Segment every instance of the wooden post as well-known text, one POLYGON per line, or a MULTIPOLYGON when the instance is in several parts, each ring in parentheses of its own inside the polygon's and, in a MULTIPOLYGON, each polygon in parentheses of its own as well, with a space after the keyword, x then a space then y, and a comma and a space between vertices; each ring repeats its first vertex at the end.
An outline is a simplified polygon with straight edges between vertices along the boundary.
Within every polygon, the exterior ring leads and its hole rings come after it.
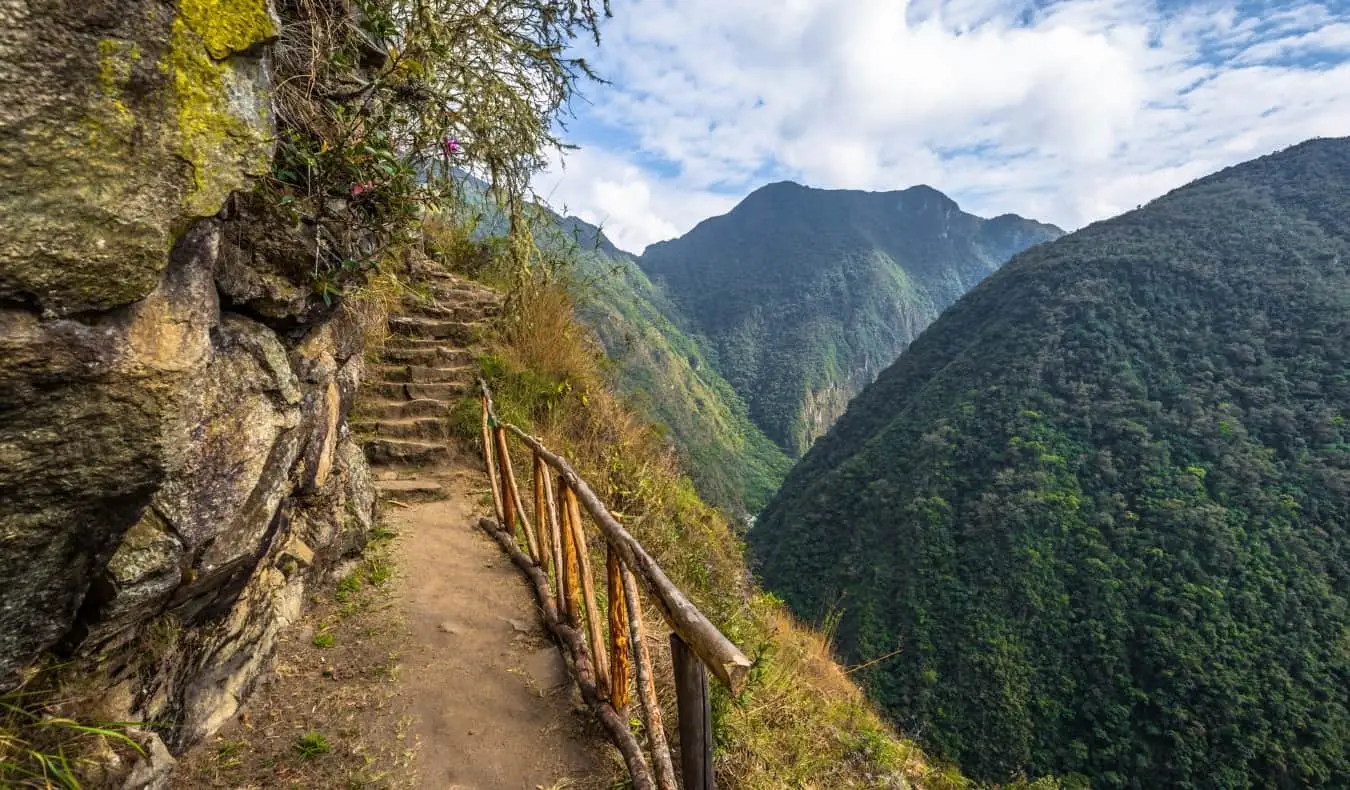
POLYGON ((509 452, 507 444, 505 429, 499 426, 494 430, 494 436, 499 473, 503 507, 502 512, 503 518, 502 525, 509 532, 514 534, 516 522, 514 501, 510 495, 510 491, 506 475, 506 466, 509 462, 509 452))
POLYGON ((617 554, 612 547, 607 550, 607 575, 609 611, 608 621, 610 637, 610 675, 611 701, 614 707, 620 711, 626 710, 629 704, 629 685, 631 669, 627 615, 620 562, 617 554))
POLYGON ((524 534, 531 558, 538 564, 542 559, 533 530, 524 511, 524 506, 514 474, 504 429, 498 428, 498 439, 499 461, 502 471, 504 495, 507 502, 508 518, 510 522, 507 527, 514 535, 515 527, 518 520, 524 534))
POLYGON ((564 577, 566 572, 563 557, 563 550, 562 537, 565 523, 555 500, 551 476, 546 467, 544 479, 547 514, 551 534, 553 558, 555 573, 556 594, 561 606, 566 606, 564 583, 564 577))
POLYGON ((574 629, 579 628, 581 607, 580 590, 581 584, 580 579, 578 553, 575 537, 576 532, 572 527, 572 517, 571 510, 565 506, 570 491, 565 482, 560 481, 563 498, 562 521, 561 525, 563 568, 561 574, 562 598, 564 611, 568 624, 574 629))
POLYGON ((641 603, 635 577, 627 568, 621 565, 620 569, 627 612, 629 616, 630 640, 636 654, 636 684, 644 713, 645 725, 652 756, 658 790, 678 790, 668 745, 666 741, 663 718, 655 686, 651 657, 647 648, 641 603))
POLYGON ((596 666, 596 683, 602 699, 609 699, 609 681, 608 658, 604 641, 604 634, 596 606, 594 579, 590 563, 589 553, 579 507, 575 492, 570 483, 564 490, 564 499, 568 512, 581 570, 581 583, 587 623, 587 629, 596 666))
POLYGON ((538 531, 538 540, 541 565, 546 575, 551 565, 552 553, 550 549, 552 544, 550 533, 550 524, 552 513, 548 509, 548 504, 545 492, 545 484, 548 473, 547 468, 543 461, 538 455, 533 454, 533 479, 535 515, 535 525, 538 531))
POLYGON ((714 790, 711 707, 706 667, 677 634, 672 633, 670 638, 676 685, 681 746, 681 759, 684 790, 714 790))
POLYGON ((492 435, 489 425, 489 403, 487 395, 483 393, 481 397, 482 411, 482 423, 481 427, 486 470, 490 485, 496 518, 499 523, 504 523, 504 516, 502 500, 493 457, 493 442, 492 435))

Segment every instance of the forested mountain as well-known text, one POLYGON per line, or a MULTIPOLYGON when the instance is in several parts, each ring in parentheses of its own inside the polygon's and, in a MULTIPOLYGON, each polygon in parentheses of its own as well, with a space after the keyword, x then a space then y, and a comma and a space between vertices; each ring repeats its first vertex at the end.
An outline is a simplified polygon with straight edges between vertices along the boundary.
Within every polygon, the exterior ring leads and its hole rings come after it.
POLYGON ((874 695, 900 724, 976 776, 996 781, 1018 773, 1086 776, 1094 787, 1240 788, 1350 786, 1350 375, 1350 139, 1315 140, 1197 181, 1134 211, 1021 254, 954 305, 850 405, 844 417, 800 462, 750 534, 764 580, 801 614, 819 620, 842 607, 837 645, 852 662, 900 651, 862 673, 874 695))
POLYGON ((702 346, 671 319, 677 310, 640 269, 632 256, 617 249, 598 229, 574 217, 555 217, 555 224, 574 253, 575 267, 570 273, 578 286, 573 289, 580 319, 597 334, 614 366, 615 385, 646 417, 669 428, 671 440, 701 495, 709 502, 745 514, 757 512, 773 494, 791 464, 787 456, 748 419, 745 404, 707 360, 702 346))
POLYGON ((814 189, 784 181, 758 189, 726 215, 706 220, 681 238, 649 246, 638 262, 644 271, 665 288, 690 333, 707 339, 712 363, 747 403, 751 420, 788 453, 798 456, 841 415, 848 400, 887 366, 938 313, 1018 251, 1061 235, 1059 229, 1008 214, 988 221, 966 213, 942 193, 925 186, 887 193, 814 189))

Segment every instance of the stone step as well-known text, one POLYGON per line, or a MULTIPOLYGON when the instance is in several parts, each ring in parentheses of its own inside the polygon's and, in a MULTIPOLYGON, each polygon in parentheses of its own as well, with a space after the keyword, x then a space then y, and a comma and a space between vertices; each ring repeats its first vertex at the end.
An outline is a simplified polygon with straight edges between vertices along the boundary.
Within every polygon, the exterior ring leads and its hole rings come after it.
POLYGON ((424 417, 433 417, 443 419, 449 418, 454 410, 454 405, 441 400, 427 399, 417 399, 413 400, 387 400, 363 402, 360 408, 360 414, 363 419, 376 420, 397 420, 424 417))
POLYGON ((472 382, 477 373, 477 367, 469 365, 450 367, 431 367, 411 364, 395 365, 380 364, 374 366, 374 373, 381 380, 389 382, 435 383, 456 382, 472 382))
POLYGON ((429 465, 449 462, 453 457, 447 442, 429 442, 401 439, 377 438, 365 443, 365 450, 368 461, 375 465, 397 464, 406 465, 429 465))
POLYGON ((450 341, 461 344, 471 343, 483 336, 489 327, 483 322, 470 322, 430 319, 413 316, 396 315, 389 319, 389 328, 393 333, 404 337, 450 341))
POLYGON ((435 368, 448 368, 471 365, 475 362, 475 355, 467 349, 447 347, 441 344, 423 344, 411 346, 386 346, 380 354, 385 362, 399 364, 409 364, 435 368))
POLYGON ((401 501, 415 502, 432 501, 445 498, 446 494, 443 485, 431 480, 378 480, 374 485, 377 491, 387 497, 401 501))
POLYGON ((429 442, 442 442, 451 438, 451 431, 447 420, 437 417, 422 417, 418 418, 374 420, 354 423, 353 429, 363 435, 379 438, 423 440, 429 442))
POLYGON ((437 274, 426 277, 414 275, 414 280, 420 289, 468 295, 477 297, 501 299, 502 295, 499 291, 480 283, 453 276, 447 277, 437 274))
POLYGON ((405 300, 405 314, 438 320, 463 321, 477 321, 500 315, 502 309, 499 302, 489 301, 454 299, 440 299, 432 301, 416 300, 405 300))
POLYGON ((368 392, 381 398, 392 400, 413 400, 426 398, 441 401, 455 401, 470 391, 470 386, 468 382, 421 383, 376 381, 368 385, 368 392))

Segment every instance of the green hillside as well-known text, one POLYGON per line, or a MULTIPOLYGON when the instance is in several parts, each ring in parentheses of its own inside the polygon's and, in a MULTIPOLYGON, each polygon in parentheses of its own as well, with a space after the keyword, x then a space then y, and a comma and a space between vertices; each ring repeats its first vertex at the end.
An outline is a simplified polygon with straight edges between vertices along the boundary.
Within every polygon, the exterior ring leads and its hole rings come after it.
POLYGON ((796 468, 750 535, 764 581, 800 614, 818 620, 842 607, 838 644, 851 663, 901 651, 863 672, 866 685, 902 727, 979 779, 998 780, 1020 773, 1082 775, 1101 788, 1347 787, 1350 783, 1350 375, 1350 139, 1313 141, 1195 182, 1138 210, 1022 254, 958 302, 867 390, 796 468))
POLYGON ((884 369, 940 311, 1021 249, 1061 235, 1059 229, 1008 215, 988 221, 962 212, 953 201, 927 186, 886 193, 812 189, 784 181, 755 191, 727 215, 706 220, 684 237, 650 246, 640 259, 641 268, 667 290, 690 334, 706 339, 712 363, 746 402, 751 420, 789 454, 799 455, 834 422, 852 396, 884 369))
POLYGON ((598 230, 572 217, 558 222, 578 249, 575 296, 580 320, 597 334, 615 368, 615 385, 645 417, 667 428, 683 465, 705 500, 745 515, 759 511, 775 491, 791 464, 786 455, 749 421, 743 401, 707 361, 700 345, 670 320, 676 309, 629 255, 618 250, 598 230))

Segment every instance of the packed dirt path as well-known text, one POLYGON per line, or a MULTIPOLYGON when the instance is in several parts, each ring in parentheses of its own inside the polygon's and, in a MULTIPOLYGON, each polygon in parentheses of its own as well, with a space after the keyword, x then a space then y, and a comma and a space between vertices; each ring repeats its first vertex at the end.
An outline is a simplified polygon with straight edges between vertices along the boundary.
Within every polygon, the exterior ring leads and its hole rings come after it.
POLYGON ((532 592, 520 572, 476 523, 487 510, 479 503, 487 490, 483 472, 462 465, 433 473, 448 497, 388 510, 389 525, 402 535, 396 551, 406 578, 400 607, 418 651, 405 655, 404 684, 412 702, 416 732, 422 747, 414 761, 423 789, 581 787, 601 770, 597 736, 590 729, 559 650, 545 635, 532 592))
MULTIPOLYGON (((485 474, 465 458, 428 470, 399 472, 401 480, 436 484, 434 501, 402 501, 387 493, 380 530, 364 556, 350 563, 283 636, 273 666, 243 708, 219 733, 183 756, 172 780, 173 788, 373 788, 381 790, 584 790, 611 786, 621 765, 579 698, 559 650, 545 635, 533 595, 521 573, 476 523, 489 510, 485 474)), ((408 486, 410 496, 428 496, 428 487, 408 486)))

